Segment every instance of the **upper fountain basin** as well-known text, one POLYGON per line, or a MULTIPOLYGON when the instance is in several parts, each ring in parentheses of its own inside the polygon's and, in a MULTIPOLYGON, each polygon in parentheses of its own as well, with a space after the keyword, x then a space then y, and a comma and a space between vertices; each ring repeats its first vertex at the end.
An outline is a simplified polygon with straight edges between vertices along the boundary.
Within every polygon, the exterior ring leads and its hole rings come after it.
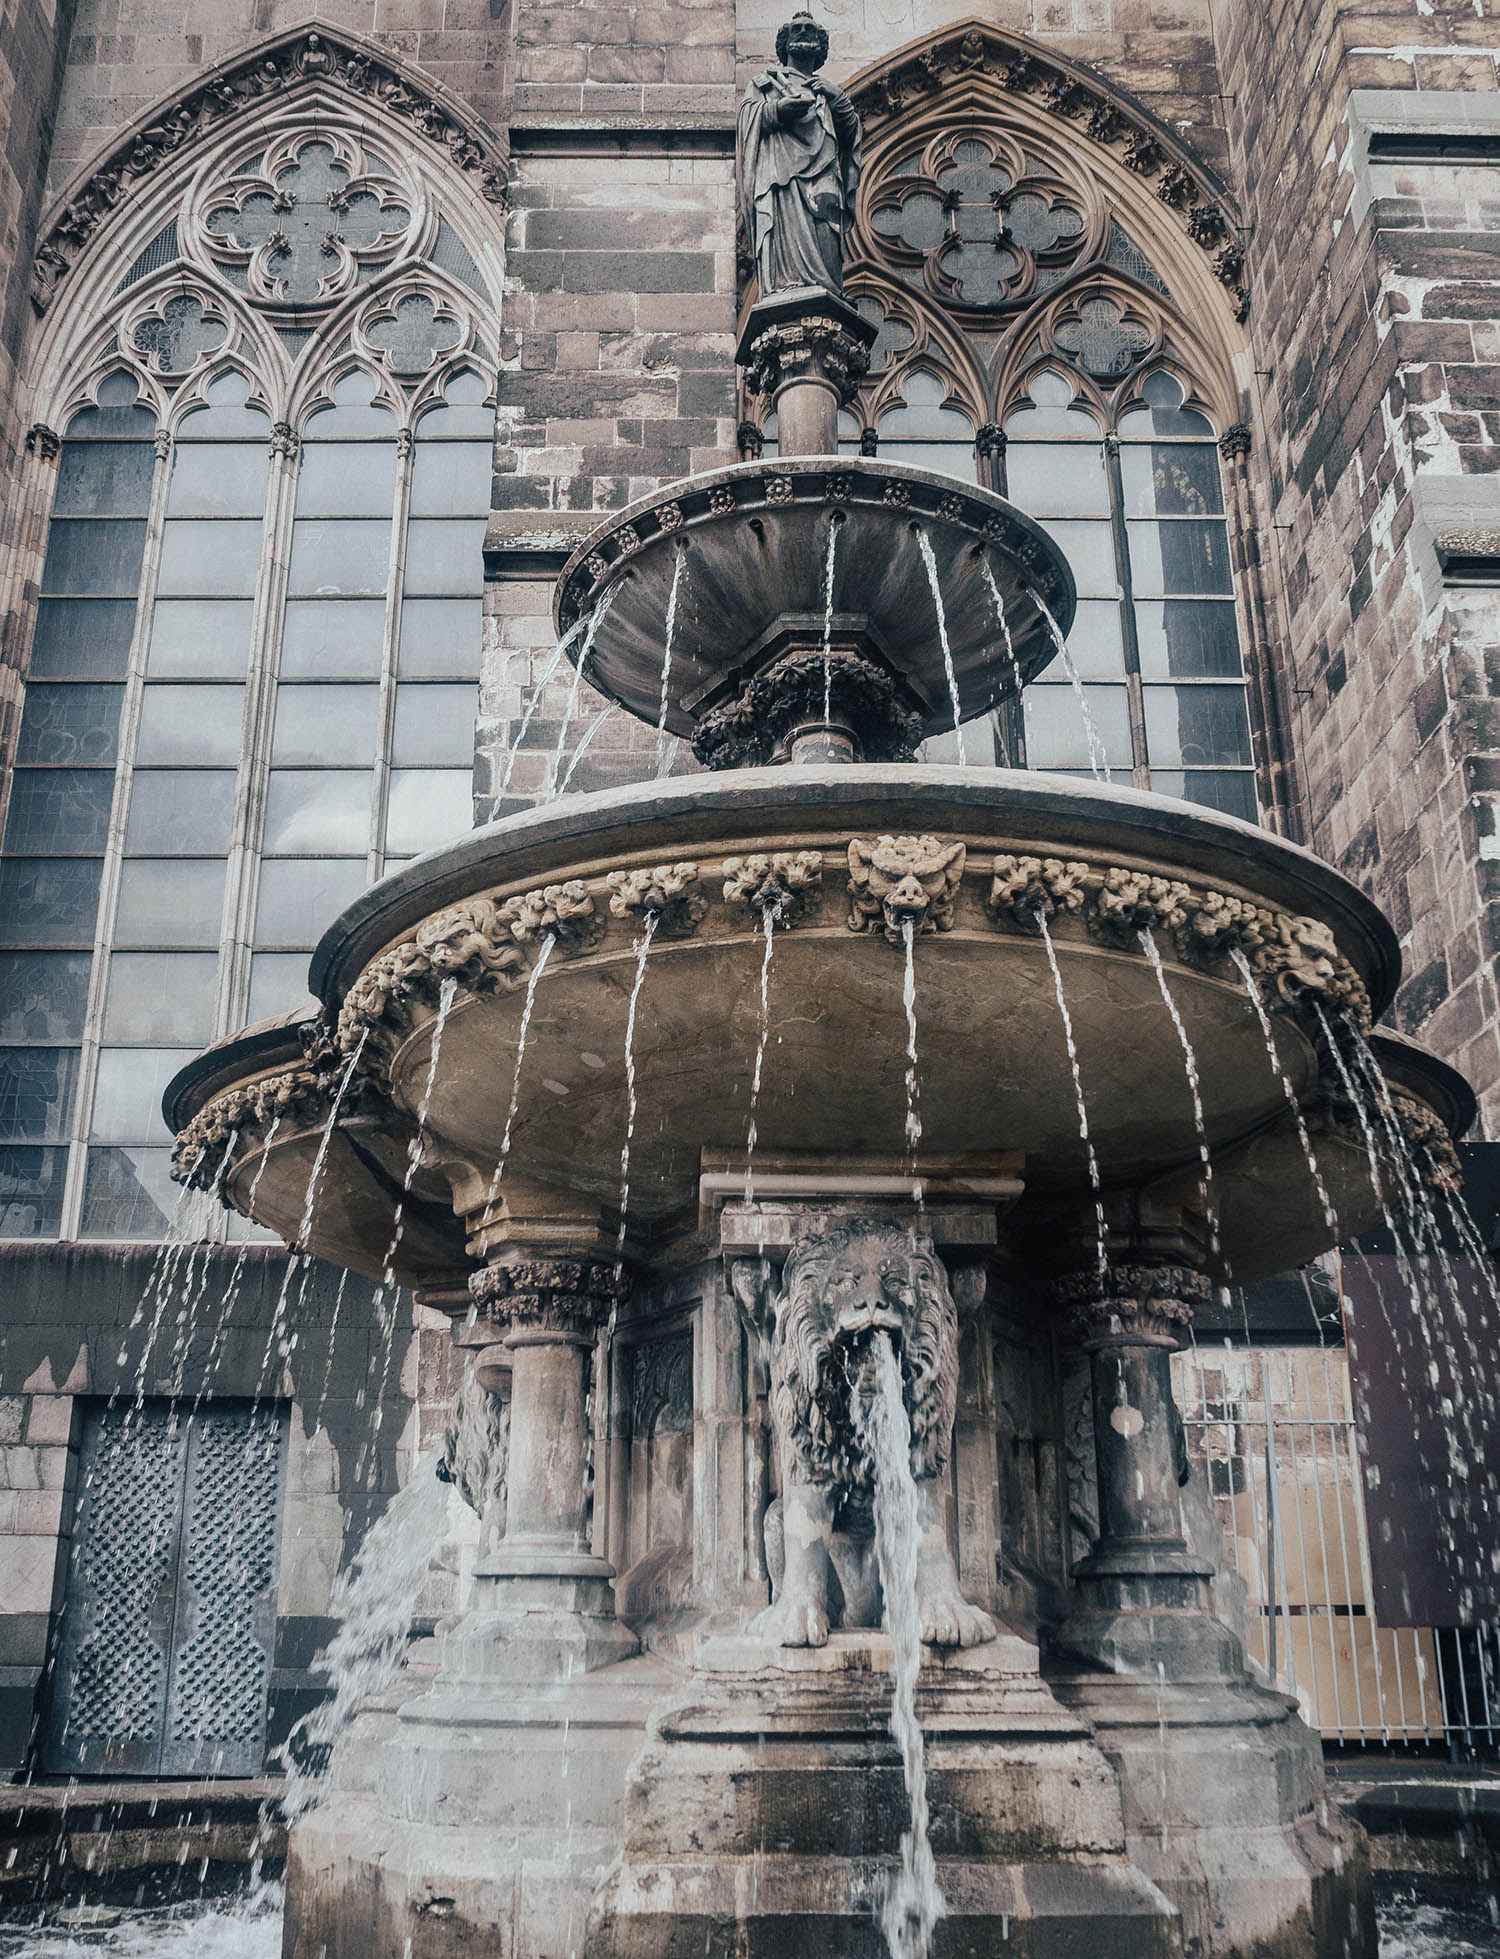
POLYGON ((1072 576, 1060 551, 1036 522, 998 495, 944 475, 871 459, 841 456, 744 463, 679 481, 612 514, 574 551, 558 581, 555 617, 562 633, 608 594, 610 603, 594 630, 586 676, 599 690, 650 723, 661 718, 667 611, 679 554, 685 553, 665 688, 665 726, 676 735, 692 735, 703 709, 714 704, 795 631, 816 643, 831 605, 826 582, 831 527, 836 529, 831 600, 839 645, 859 638, 903 680, 925 734, 952 727, 955 717, 933 596, 918 537, 930 544, 944 609, 961 720, 981 714, 1035 675, 1057 650, 1039 600, 1065 635, 1077 604, 1072 576), (983 568, 987 562, 1005 608, 1008 645, 983 568))
MULTIPOLYGON (((340 1117, 369 1192, 326 1231, 315 1218, 309 1242, 346 1263, 368 1265, 395 1196, 417 1111, 426 1118, 418 1188, 429 1203, 446 1176, 456 1208, 478 1230, 508 1130, 502 1197, 551 1192, 606 1217, 617 1202, 627 1109, 626 1026, 637 981, 633 1052, 638 1104, 630 1167, 632 1229, 670 1229, 695 1215, 702 1171, 744 1164, 766 937, 758 904, 783 902, 768 981, 767 1047, 756 1114, 759 1162, 902 1161, 906 1111, 905 925, 911 925, 923 1166, 986 1178, 1020 1164, 1028 1206, 1088 1201, 1088 1175, 1067 1033, 1036 908, 1046 911, 1092 1137, 1106 1189, 1200 1202, 1199 1130, 1174 1008, 1195 1057, 1225 1258, 1240 1278, 1288 1268, 1331 1242, 1288 1097, 1315 1123, 1318 1160, 1346 1236, 1379 1214, 1362 1136, 1325 1119, 1322 1017, 1382 1010, 1400 971, 1392 930, 1359 890, 1308 853, 1234 819, 1151 795, 1029 773, 891 765, 746 769, 571 798, 508 818, 410 864, 358 899, 328 930, 313 959, 313 983, 358 1078, 340 1117), (1248 966, 1271 1027, 1269 1048, 1237 957, 1248 966), (516 1055, 529 1002, 524 1067, 516 1055)), ((327 1087, 267 1136, 238 1105, 211 1130, 230 1200, 292 1235, 329 1103, 327 1087)), ((213 1119, 228 1080, 221 1050, 182 1072, 169 1091, 169 1120, 213 1119)))

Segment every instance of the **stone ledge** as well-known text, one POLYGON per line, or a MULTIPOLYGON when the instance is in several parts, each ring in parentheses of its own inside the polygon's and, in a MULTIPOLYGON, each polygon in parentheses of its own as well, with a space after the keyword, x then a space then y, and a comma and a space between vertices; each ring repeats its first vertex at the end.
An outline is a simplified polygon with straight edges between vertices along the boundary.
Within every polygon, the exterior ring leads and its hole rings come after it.
MULTIPOLYGON (((1357 89, 1350 92, 1348 115, 1352 149, 1351 162, 1355 183, 1349 213, 1356 225, 1364 218, 1372 203, 1382 195, 1372 179, 1372 164, 1377 167, 1383 159, 1372 155, 1372 139, 1431 137, 1435 152, 1444 137, 1500 143, 1500 94, 1447 90, 1357 89)), ((1445 158, 1435 153, 1433 162, 1463 162, 1463 157, 1445 158)))
POLYGON ((601 514, 596 511, 513 511, 492 512, 486 532, 483 549, 486 579, 536 581, 557 578, 575 549, 597 524, 601 514))
POLYGON ((543 155, 644 154, 666 153, 707 157, 728 157, 734 154, 735 122, 732 116, 699 112, 596 116, 558 112, 533 111, 525 114, 510 129, 509 139, 511 156, 543 155))
POLYGON ((1421 471, 1412 484, 1413 515, 1408 544, 1427 611, 1442 601, 1447 591, 1466 582, 1480 582, 1486 566, 1494 582, 1500 582, 1500 477, 1433 475, 1421 471))

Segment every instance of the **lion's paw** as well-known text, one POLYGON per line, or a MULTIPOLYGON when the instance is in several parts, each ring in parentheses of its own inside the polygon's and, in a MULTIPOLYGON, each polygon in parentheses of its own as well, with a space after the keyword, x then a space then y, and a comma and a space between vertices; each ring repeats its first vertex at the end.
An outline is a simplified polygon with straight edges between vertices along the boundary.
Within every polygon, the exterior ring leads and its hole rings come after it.
POLYGON ((961 1648, 981 1645, 998 1637, 996 1625, 989 1615, 966 1601, 956 1590, 942 1589, 923 1596, 920 1601, 921 1637, 924 1643, 947 1648, 961 1648))
POLYGON ((792 1647, 822 1647, 827 1643, 829 1631, 828 1613, 821 1602, 809 1596, 781 1598, 757 1615, 747 1629, 751 1636, 767 1639, 773 1645, 792 1647))

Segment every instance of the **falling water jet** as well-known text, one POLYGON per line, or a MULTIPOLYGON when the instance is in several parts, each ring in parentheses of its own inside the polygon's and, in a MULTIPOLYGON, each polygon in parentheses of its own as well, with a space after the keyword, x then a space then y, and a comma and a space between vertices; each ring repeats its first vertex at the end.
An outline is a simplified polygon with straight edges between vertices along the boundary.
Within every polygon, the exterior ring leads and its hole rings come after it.
POLYGON ((656 760, 656 774, 659 779, 666 773, 667 725, 666 720, 669 703, 669 683, 681 585, 685 574, 687 558, 686 549, 679 545, 674 564, 665 622, 663 661, 661 671, 660 701, 657 725, 656 760))
POLYGON ((1097 1265, 1101 1278, 1108 1274, 1107 1244, 1108 1226, 1104 1209, 1100 1169, 1089 1129, 1079 1056, 1070 1012, 1066 1002, 1061 973, 1047 918, 1046 903, 1038 903, 1034 915, 1044 944, 1065 1035, 1079 1120, 1079 1134, 1084 1145, 1096 1217, 1097 1237, 1097 1265))
MULTIPOLYGON (((656 910, 644 913, 641 933, 636 945, 636 965, 628 1006, 625 1033, 626 1128, 620 1156, 620 1196, 616 1251, 616 1276, 623 1272, 630 1192, 630 1164, 637 1117, 637 1083, 634 1045, 638 1005, 645 975, 647 959, 660 915, 656 910)), ((612 1305, 609 1332, 613 1329, 614 1309, 612 1305)))
POLYGON ((1062 667, 1077 700, 1086 738, 1091 774, 1094 780, 1106 783, 1110 780, 1107 751, 1094 722, 1083 682, 1064 637, 1053 615, 1039 592, 1032 595, 1048 628, 1062 667))
POLYGON ((957 744, 959 766, 967 766, 967 758, 961 723, 961 708, 959 692, 947 627, 946 613, 940 587, 935 557, 929 537, 925 531, 916 529, 917 545, 925 568, 935 608, 939 639, 953 712, 953 726, 957 744))
POLYGON ((769 1031, 769 979, 779 913, 776 904, 768 903, 762 908, 761 917, 764 936, 764 946, 760 973, 758 1030, 750 1093, 744 1197, 746 1205, 753 1203, 753 1159, 758 1136, 757 1112, 769 1031))
POLYGON ((551 801, 559 792, 558 781, 561 770, 567 735, 579 702, 586 669, 591 656, 597 631, 606 616, 620 586, 611 584, 604 592, 589 613, 587 631, 577 660, 560 724, 558 738, 549 769, 544 801, 551 801))
POLYGON ((1212 1256, 1216 1270, 1222 1267, 1221 1237, 1214 1192, 1213 1171, 1197 1060, 1183 1019, 1170 990, 1161 955, 1151 930, 1147 927, 1140 930, 1138 937, 1150 963, 1181 1048, 1193 1110, 1198 1151, 1203 1173, 1202 1188, 1212 1256))
POLYGON ((555 794, 560 795, 566 792, 580 761, 598 732, 617 710, 612 702, 601 710, 589 725, 569 760, 568 765, 555 794))
POLYGON ((496 1169, 489 1188, 487 1201, 492 1206, 496 1201, 511 1147, 515 1119, 518 1111, 523 1064, 538 985, 556 941, 556 933, 549 931, 544 935, 529 974, 518 1029, 516 1054, 508 1109, 497 1158, 496 1169))
MULTIPOLYGON (((904 956, 903 998, 907 1035, 905 1086, 906 1097, 905 1137, 909 1166, 914 1178, 916 1174, 916 1156, 923 1132, 918 1102, 920 1091, 914 961, 915 921, 908 913, 901 921, 904 956)), ((920 1186, 915 1193, 920 1199, 920 1186)))
POLYGON ((492 800, 492 811, 506 795, 520 750, 545 690, 568 648, 582 631, 586 630, 591 614, 579 618, 559 640, 540 675, 534 683, 530 698, 507 754, 499 786, 492 800))
POLYGON ((1316 1158, 1307 1125, 1294 1087, 1282 1066, 1269 1016, 1249 962, 1240 948, 1234 946, 1230 953, 1231 960, 1240 974, 1259 1024, 1272 1070, 1281 1084, 1285 1098, 1293 1116, 1303 1153, 1320 1205, 1325 1225, 1335 1243, 1340 1235, 1338 1218, 1316 1158))
POLYGON ((835 562, 838 533, 842 520, 840 513, 836 512, 830 516, 829 534, 824 576, 824 625, 822 647, 824 687, 823 704, 823 720, 825 733, 831 722, 831 685, 832 669, 831 648, 835 562))
POLYGON ((876 1551, 892 1653, 891 1733, 901 1753, 909 1810, 909 1826, 901 1838, 899 1871, 893 1876, 879 1917, 892 1959, 927 1959, 934 1926, 944 1910, 929 1833, 929 1811, 922 1730, 916 1714, 915 1695, 922 1658, 917 1586, 917 1567, 920 1526, 918 1496, 911 1466, 912 1441, 900 1367, 888 1333, 879 1329, 871 1336, 870 1355, 874 1370, 873 1393, 856 1382, 850 1397, 856 1436, 873 1480, 876 1551))
POLYGON ((1014 644, 1003 596, 987 556, 981 559, 982 574, 989 592, 999 628, 1005 645, 1006 655, 1014 683, 1017 703, 1021 698, 1024 681, 1018 656, 1014 644))

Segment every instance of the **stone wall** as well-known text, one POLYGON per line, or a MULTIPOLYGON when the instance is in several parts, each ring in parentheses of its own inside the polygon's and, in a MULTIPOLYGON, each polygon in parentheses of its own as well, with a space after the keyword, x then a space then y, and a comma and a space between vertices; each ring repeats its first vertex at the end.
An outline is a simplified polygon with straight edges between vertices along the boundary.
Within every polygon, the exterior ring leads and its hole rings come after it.
POLYGON ((1493 956, 1498 946, 1492 792, 1500 788, 1500 733, 1490 689, 1500 683, 1500 627, 1492 589, 1461 592, 1444 583, 1437 555, 1441 539, 1494 526, 1500 449, 1494 173, 1479 167, 1370 159, 1371 134, 1387 127, 1403 138, 1468 118, 1495 129, 1497 73, 1493 24, 1465 5, 1380 7, 1327 0, 1221 0, 1215 10, 1234 163, 1246 225, 1259 402, 1254 456, 1276 541, 1271 583, 1280 590, 1308 842, 1363 884, 1389 913, 1402 939, 1407 976, 1395 1009, 1397 1023, 1460 1065, 1495 1113, 1500 1083, 1493 956))
MULTIPOLYGON (((284 1290, 286 1259, 280 1249, 257 1246, 240 1253, 227 1247, 181 1259, 167 1284, 153 1247, 0 1246, 0 1676, 0 1773, 23 1766, 41 1715, 38 1689, 66 1586, 83 1399, 134 1401, 137 1396, 274 1397, 292 1403, 279 1572, 270 1734, 276 1741, 316 1691, 305 1670, 334 1627, 327 1613, 333 1580, 391 1494, 405 1480, 418 1439, 412 1408, 419 1389, 418 1347, 409 1300, 396 1300, 393 1338, 381 1337, 366 1285, 319 1266, 284 1290), (284 1356, 277 1330, 297 1338, 284 1356)), ((431 1415, 420 1442, 431 1442, 431 1415)))

